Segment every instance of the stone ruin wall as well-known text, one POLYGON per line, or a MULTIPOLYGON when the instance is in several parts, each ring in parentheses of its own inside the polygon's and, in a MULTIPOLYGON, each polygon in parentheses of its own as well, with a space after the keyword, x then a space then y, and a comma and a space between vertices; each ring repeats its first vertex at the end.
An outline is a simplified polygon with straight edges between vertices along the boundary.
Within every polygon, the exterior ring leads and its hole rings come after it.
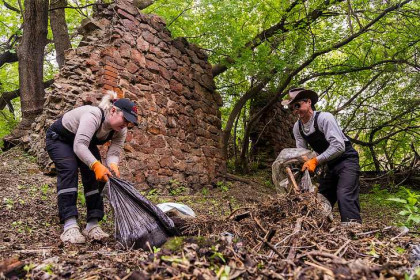
POLYGON ((45 130, 65 112, 82 105, 89 104, 96 105, 108 89, 118 93, 119 97, 126 97, 132 100, 138 105, 139 117, 139 127, 129 130, 120 166, 122 178, 139 183, 138 188, 144 188, 167 184, 171 179, 195 188, 213 182, 218 175, 225 172, 225 161, 222 156, 220 141, 221 135, 221 116, 219 108, 222 104, 221 96, 216 92, 210 65, 204 52, 184 39, 172 39, 162 19, 158 16, 141 14, 131 3, 121 0, 104 8, 100 8, 93 19, 84 23, 83 27, 85 34, 78 48, 69 50, 66 56, 66 63, 47 92, 44 111, 31 128, 35 131, 27 140, 31 152, 35 153, 41 166, 47 170, 51 167, 51 162, 45 150, 45 130))
MULTIPOLYGON (((258 160, 261 166, 266 168, 270 167, 283 148, 296 148, 293 132, 293 126, 297 118, 291 114, 288 110, 284 109, 280 102, 277 102, 273 107, 262 115, 260 119, 251 132, 250 137, 252 143, 251 156, 254 160, 258 160)), ((259 99, 254 101, 251 105, 251 114, 260 110, 266 103, 260 103, 259 99)), ((263 95, 262 98, 267 101, 267 97, 263 95)))

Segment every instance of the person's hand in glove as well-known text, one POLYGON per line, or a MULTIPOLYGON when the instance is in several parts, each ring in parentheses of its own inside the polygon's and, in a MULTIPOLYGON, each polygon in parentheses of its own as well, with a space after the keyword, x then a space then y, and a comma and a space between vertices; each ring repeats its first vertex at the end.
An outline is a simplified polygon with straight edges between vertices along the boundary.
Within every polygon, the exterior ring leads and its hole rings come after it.
POLYGON ((107 182, 109 178, 109 176, 112 176, 111 172, 102 164, 98 161, 95 161, 92 166, 91 168, 94 172, 95 174, 96 180, 104 182, 107 182))
POLYGON ((116 177, 120 178, 120 172, 117 164, 115 163, 110 163, 109 166, 111 170, 112 171, 113 171, 116 177))
POLYGON ((311 172, 314 172, 317 165, 318 165, 318 162, 316 158, 317 157, 313 158, 309 160, 308 160, 304 163, 302 167, 302 171, 306 170, 306 169, 311 172))

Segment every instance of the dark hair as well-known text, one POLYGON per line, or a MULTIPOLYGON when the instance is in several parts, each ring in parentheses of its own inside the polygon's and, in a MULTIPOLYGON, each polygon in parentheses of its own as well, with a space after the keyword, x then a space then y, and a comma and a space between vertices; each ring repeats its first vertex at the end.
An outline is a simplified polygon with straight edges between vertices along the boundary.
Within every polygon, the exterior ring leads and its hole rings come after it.
POLYGON ((311 100, 311 107, 313 111, 317 110, 315 108, 315 104, 313 104, 312 100, 309 98, 303 98, 305 99, 300 99, 306 102, 309 100, 311 100))
POLYGON ((313 111, 316 111, 315 104, 312 104, 311 102, 311 107, 313 111))

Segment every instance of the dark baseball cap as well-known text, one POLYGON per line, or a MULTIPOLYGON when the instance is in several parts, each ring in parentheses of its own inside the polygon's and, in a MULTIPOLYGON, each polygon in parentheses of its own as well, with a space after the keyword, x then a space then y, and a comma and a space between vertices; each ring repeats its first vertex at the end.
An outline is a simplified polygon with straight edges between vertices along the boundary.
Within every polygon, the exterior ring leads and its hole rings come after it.
POLYGON ((114 101, 113 105, 118 108, 121 109, 124 115, 124 118, 128 121, 135 124, 136 125, 138 125, 137 118, 137 107, 134 102, 133 102, 126 98, 122 98, 115 101, 114 101))

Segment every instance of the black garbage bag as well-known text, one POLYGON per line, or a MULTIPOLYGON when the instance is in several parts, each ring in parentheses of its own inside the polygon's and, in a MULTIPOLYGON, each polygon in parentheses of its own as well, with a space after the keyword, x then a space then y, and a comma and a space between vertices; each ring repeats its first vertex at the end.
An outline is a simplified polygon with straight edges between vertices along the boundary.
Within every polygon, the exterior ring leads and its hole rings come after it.
POLYGON ((165 243, 168 237, 177 235, 177 231, 172 220, 168 217, 156 206, 138 192, 132 184, 123 180, 113 177, 109 179, 108 198, 114 211, 115 223, 115 237, 125 248, 129 249, 131 248, 136 249, 141 248, 147 250, 154 247, 159 247, 165 243))

